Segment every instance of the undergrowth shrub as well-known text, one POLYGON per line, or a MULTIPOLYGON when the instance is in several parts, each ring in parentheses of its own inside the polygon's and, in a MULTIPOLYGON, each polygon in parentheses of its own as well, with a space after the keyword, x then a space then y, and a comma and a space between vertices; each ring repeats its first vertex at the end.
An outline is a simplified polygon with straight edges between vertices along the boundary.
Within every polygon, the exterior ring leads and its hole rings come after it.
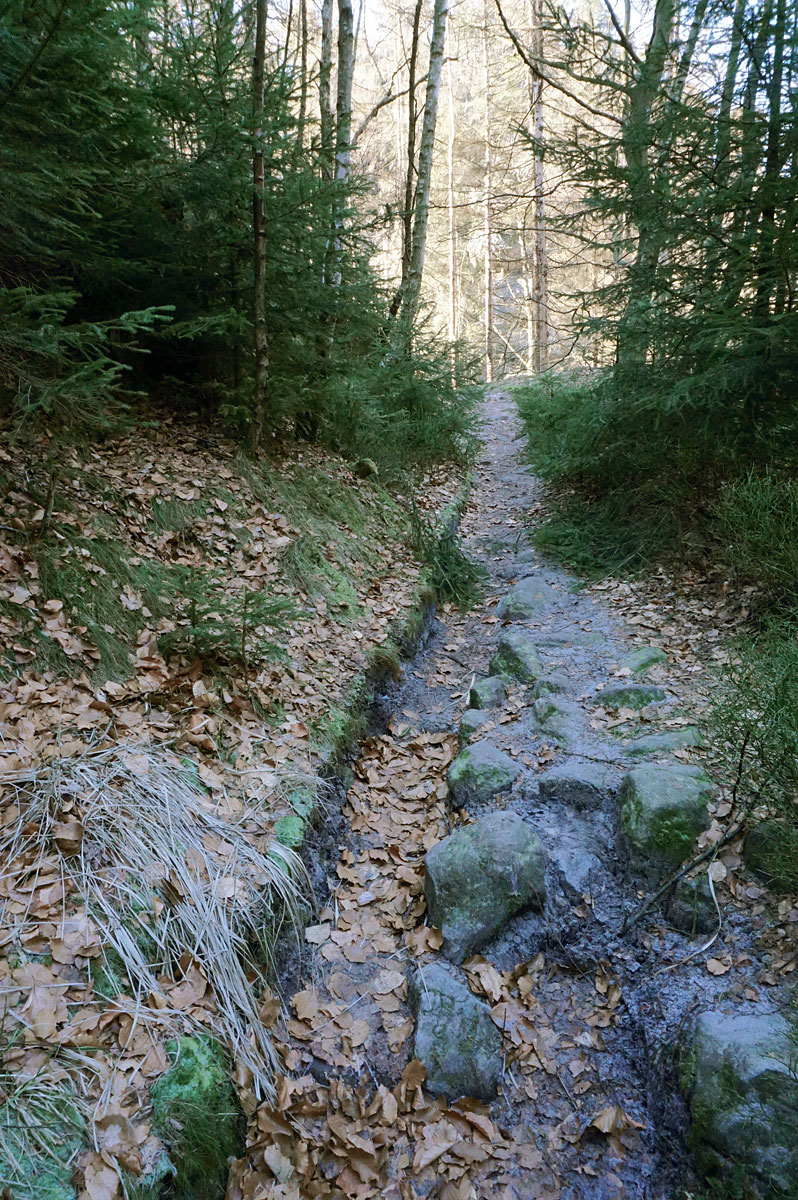
POLYGON ((465 552, 456 531, 449 527, 438 533, 417 511, 411 513, 411 544, 414 552, 426 568, 427 581, 439 600, 456 604, 465 610, 480 600, 482 584, 487 576, 486 569, 471 559, 465 552))
POLYGON ((728 560, 743 576, 765 586, 772 599, 795 600, 798 596, 798 479, 784 471, 778 472, 766 469, 751 472, 726 484, 721 491, 716 510, 728 560))
POLYGON ((179 572, 176 587, 176 599, 182 615, 176 628, 159 637, 159 646, 165 652, 188 652, 205 661, 248 668, 280 655, 282 649, 273 637, 292 609, 290 602, 272 597, 269 593, 246 588, 236 592, 226 591, 224 583, 217 573, 182 567, 179 572))
POLYGON ((472 459, 477 443, 475 431, 475 405, 481 390, 477 384, 474 363, 459 364, 453 376, 449 348, 422 341, 412 358, 388 358, 383 338, 379 336, 362 356, 352 359, 327 381, 325 404, 319 427, 319 440, 353 458, 371 458, 377 465, 382 479, 389 482, 401 477, 406 470, 424 470, 439 462, 467 463, 472 459))

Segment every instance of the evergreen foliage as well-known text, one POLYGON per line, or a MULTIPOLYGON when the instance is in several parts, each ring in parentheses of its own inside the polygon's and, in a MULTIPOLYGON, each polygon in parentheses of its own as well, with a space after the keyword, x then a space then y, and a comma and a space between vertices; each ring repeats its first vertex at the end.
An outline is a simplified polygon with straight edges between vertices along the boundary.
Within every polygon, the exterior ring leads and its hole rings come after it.
MULTIPOLYGON (((143 395, 172 407, 189 407, 245 435, 253 416, 252 97, 253 9, 225 0, 161 7, 148 0, 74 0, 11 0, 0 18, 0 169, 5 184, 0 221, 0 411, 12 412, 16 430, 43 444, 51 466, 63 441, 101 433, 137 416, 143 395)), ((267 56, 264 106, 257 143, 264 153, 269 367, 268 433, 273 439, 299 435, 405 466, 463 455, 469 408, 438 349, 387 363, 387 299, 369 263, 369 214, 356 202, 358 183, 329 178, 313 127, 297 96, 306 85, 286 53, 273 44, 267 56), (335 221, 335 282, 329 278, 335 221)))

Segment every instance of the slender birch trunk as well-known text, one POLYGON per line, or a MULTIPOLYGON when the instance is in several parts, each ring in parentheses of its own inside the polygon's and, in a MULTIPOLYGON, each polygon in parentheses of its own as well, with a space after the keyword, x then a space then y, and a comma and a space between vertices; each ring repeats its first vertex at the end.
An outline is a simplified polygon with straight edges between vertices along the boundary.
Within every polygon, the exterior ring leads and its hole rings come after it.
POLYGON ((338 48, 335 151, 335 179, 345 184, 349 178, 351 151, 352 108, 352 93, 354 69, 355 47, 353 8, 351 0, 338 0, 338 48))
POLYGON ((252 78, 253 94, 253 220, 254 246, 254 391, 249 436, 252 449, 257 450, 261 442, 268 401, 269 369, 269 353, 266 314, 267 250, 265 216, 265 179, 262 124, 265 88, 265 51, 267 0, 256 0, 256 22, 252 78))
POLYGON ((448 336, 450 345, 454 346, 457 336, 456 255, 457 246, 455 216, 454 157, 456 130, 455 126, 454 95, 451 60, 447 64, 448 120, 447 162, 448 239, 448 336))
POLYGON ((322 178, 328 181, 333 178, 333 143, 334 137, 331 92, 332 66, 332 46, 333 0, 322 0, 321 21, 321 45, 319 65, 320 152, 322 178))
POLYGON ((400 308, 409 273, 413 233, 414 199, 416 184, 416 142, 417 120, 416 80, 417 74, 420 22, 423 0, 416 0, 413 19, 410 54, 408 65, 408 101, 406 147, 406 165, 404 199, 402 218, 402 254, 400 284, 393 297, 390 309, 391 316, 395 317, 400 308))
MULTIPOLYGON (((541 150, 544 133, 543 79, 534 71, 529 78, 530 103, 532 119, 532 131, 535 145, 533 166, 534 174, 534 218, 535 224, 533 266, 533 279, 535 322, 536 327, 533 366, 535 372, 545 371, 548 366, 548 355, 550 336, 548 276, 549 272, 545 180, 545 170, 541 150)), ((541 62, 543 55, 542 0, 531 0, 532 33, 531 40, 532 61, 541 62)))
POLYGON ((436 128, 449 4, 449 0, 435 0, 423 122, 419 149, 417 178, 415 192, 411 249, 406 282, 403 291, 400 313, 404 330, 409 334, 418 312, 425 255, 429 212, 429 203, 436 128))
POLYGON ((491 116, 491 89, 488 14, 488 5, 486 0, 483 9, 483 73, 485 105, 485 127, 483 217, 483 312, 485 355, 485 372, 487 382, 493 382, 495 373, 493 342, 494 311, 493 306, 493 276, 492 175, 491 116))

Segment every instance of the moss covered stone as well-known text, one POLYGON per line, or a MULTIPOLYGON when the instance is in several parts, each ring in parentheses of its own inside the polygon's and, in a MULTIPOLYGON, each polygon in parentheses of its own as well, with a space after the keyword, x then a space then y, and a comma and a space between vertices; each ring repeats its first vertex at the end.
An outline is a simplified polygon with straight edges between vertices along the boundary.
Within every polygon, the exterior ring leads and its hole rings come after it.
POLYGON ((676 885, 668 907, 668 919, 675 928, 691 937, 707 933, 717 925, 717 911, 710 891, 707 874, 703 873, 696 879, 681 879, 676 885))
POLYGON ((185 1036, 167 1046, 172 1062, 171 1068, 154 1083, 151 1094, 153 1127, 167 1145, 176 1170, 173 1194, 177 1200, 219 1200, 225 1194, 229 1159, 240 1154, 243 1144, 244 1123, 240 1107, 229 1076, 229 1068, 221 1048, 211 1038, 185 1036))
POLYGON ((510 629, 503 633, 499 640, 497 650, 490 663, 491 674, 509 676, 526 683, 534 683, 543 673, 544 669, 534 641, 529 634, 519 629, 510 629))
POLYGON ((302 817, 296 814, 290 814, 280 817, 275 823, 275 835, 280 843, 292 849, 300 848, 304 840, 306 824, 302 817))
POLYGON ((534 701, 533 708, 534 717, 541 730, 550 735, 557 741, 567 746, 577 741, 583 727, 581 712, 577 706, 553 693, 547 693, 534 701))
POLYGON ((709 824, 707 805, 714 792, 710 780, 699 768, 680 764, 649 764, 635 768, 624 777, 619 792, 621 807, 621 829, 634 863, 645 872, 656 874, 663 870, 676 868, 687 858, 696 838, 709 824))
POLYGON ((645 646, 634 651, 624 659, 622 665, 636 675, 644 674, 655 665, 668 663, 668 656, 664 650, 654 646, 645 646))
POLYGON ((544 676, 538 679, 533 690, 533 695, 537 698, 552 694, 561 694, 567 691, 569 686, 569 682, 567 676, 561 673, 554 673, 544 676))
POLYGON ((651 703, 662 701, 666 698, 665 693, 661 688, 644 684, 616 684, 601 689, 596 696, 596 702, 606 708, 621 708, 640 709, 651 703))
POLYGON ((498 793, 508 789, 520 773, 521 768, 510 756, 486 741, 479 741, 465 749, 457 756, 449 768, 448 777, 449 786, 456 803, 462 806, 484 803, 498 793))
POLYGON ((739 1193, 730 1190, 722 1192, 774 1200, 776 1196, 798 1194, 798 1082, 795 1071, 795 1040, 789 1023, 779 1014, 730 1015, 710 1010, 699 1015, 682 1077, 682 1086, 689 1094, 692 1124, 691 1140, 699 1169, 710 1179, 742 1185, 739 1193))
POLYGON ((461 742, 466 741, 469 737, 491 719, 485 711, 473 708, 469 708, 462 715, 459 727, 459 737, 461 742))
POLYGON ((530 575, 520 580, 501 601, 498 608, 499 615, 508 621, 522 620, 541 615, 555 598, 552 588, 540 576, 530 575))
POLYGON ((502 1074, 501 1034, 492 1019, 488 1007, 473 995, 464 980, 438 963, 433 963, 419 969, 411 980, 410 1001, 416 1020, 414 1055, 425 1065, 427 1073, 425 1084, 429 1091, 452 1099, 467 1096, 490 1100, 498 1089, 502 1074))
POLYGON ((506 698, 506 689, 503 681, 498 675, 492 675, 487 678, 476 680, 470 690, 469 697, 469 704, 472 709, 482 710, 501 707, 506 698))
POLYGON ((626 744, 625 749, 627 753, 633 756, 640 756, 660 752, 666 752, 678 749, 700 746, 702 742, 700 730, 694 726, 686 726, 661 733, 655 733, 641 736, 626 744))
POLYGON ((433 847, 426 856, 425 892, 430 922, 443 931, 443 955, 458 962, 491 939, 515 913, 530 907, 541 908, 545 895, 545 858, 536 832, 514 812, 502 811, 489 814, 470 825, 462 827, 433 847))

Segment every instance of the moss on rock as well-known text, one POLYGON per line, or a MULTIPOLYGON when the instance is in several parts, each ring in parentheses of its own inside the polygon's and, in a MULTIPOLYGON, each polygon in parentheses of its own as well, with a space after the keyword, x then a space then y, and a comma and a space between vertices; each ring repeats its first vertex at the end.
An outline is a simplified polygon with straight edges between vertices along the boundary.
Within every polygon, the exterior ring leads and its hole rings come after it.
POLYGON ((619 793, 621 808, 621 829, 636 864, 644 870, 656 872, 677 867, 686 859, 696 838, 709 824, 707 805, 714 790, 709 779, 699 768, 677 764, 650 764, 634 768, 624 777, 619 793))
POLYGON ((169 1070, 155 1081, 151 1092, 153 1127, 167 1145, 176 1170, 173 1193, 176 1200, 219 1200, 225 1194, 229 1159, 240 1154, 243 1145, 244 1123, 240 1107, 229 1076, 229 1069, 223 1051, 212 1038, 184 1036, 166 1047, 173 1061, 169 1070))
POLYGON ((275 835, 281 844, 295 850, 300 848, 304 840, 306 824, 301 816, 294 814, 288 814, 279 818, 275 823, 275 835))

